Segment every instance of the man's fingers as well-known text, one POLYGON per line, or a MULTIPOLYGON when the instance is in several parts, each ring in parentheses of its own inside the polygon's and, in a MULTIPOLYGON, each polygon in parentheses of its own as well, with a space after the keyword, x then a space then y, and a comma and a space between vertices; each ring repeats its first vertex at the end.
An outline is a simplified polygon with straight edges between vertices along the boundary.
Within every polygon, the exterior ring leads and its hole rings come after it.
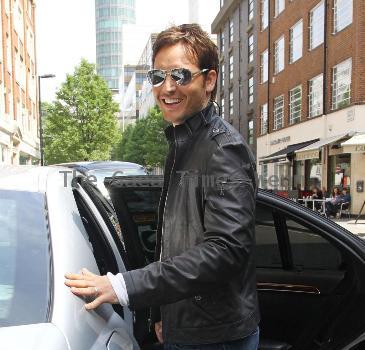
POLYGON ((83 288, 90 287, 90 285, 88 281, 82 280, 78 280, 66 279, 65 282, 66 285, 70 287, 83 288))
POLYGON ((85 304, 85 308, 88 310, 91 310, 96 308, 103 303, 101 299, 102 298, 97 298, 91 302, 87 304, 85 304))
POLYGON ((82 288, 78 288, 72 287, 71 289, 72 293, 77 294, 75 295, 83 296, 92 297, 96 296, 97 293, 96 292, 95 287, 82 288))

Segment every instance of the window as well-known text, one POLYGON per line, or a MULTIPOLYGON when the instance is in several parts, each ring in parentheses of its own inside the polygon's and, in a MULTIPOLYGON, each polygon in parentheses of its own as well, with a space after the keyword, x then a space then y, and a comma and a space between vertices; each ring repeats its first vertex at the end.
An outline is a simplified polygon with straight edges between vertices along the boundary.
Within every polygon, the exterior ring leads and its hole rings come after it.
POLYGON ((351 58, 339 64, 333 68, 333 74, 332 97, 332 110, 346 106, 350 104, 351 94, 351 84, 352 62, 351 58))
POLYGON ((220 81, 221 85, 221 90, 224 86, 224 84, 225 76, 224 78, 225 72, 225 65, 223 61, 221 67, 220 81))
POLYGON ((323 74, 321 74, 309 80, 309 94, 308 98, 309 108, 309 118, 314 117, 323 114, 323 74))
POLYGON ((268 2, 270 0, 261 0, 261 30, 265 30, 268 26, 269 17, 269 13, 268 2))
POLYGON ((266 102, 263 106, 262 104, 260 110, 261 128, 261 135, 263 135, 267 133, 268 113, 268 105, 266 102))
POLYGON ((224 120, 225 113, 224 106, 225 99, 224 101, 224 95, 221 99, 221 116, 224 120))
POLYGON ((254 17, 254 0, 249 0, 248 5, 248 20, 251 21, 254 17))
POLYGON ((253 62, 254 58, 254 36, 252 33, 248 38, 248 61, 249 63, 253 62))
POLYGON ((301 20, 295 24, 290 30, 290 56, 289 60, 291 64, 292 63, 296 61, 300 58, 302 57, 303 41, 303 21, 301 20))
POLYGON ((254 132, 254 127, 253 120, 250 120, 248 123, 248 144, 251 145, 253 144, 254 132))
POLYGON ((285 0, 275 0, 275 17, 277 17, 285 8, 285 0))
POLYGON ((290 108, 289 120, 289 124, 294 124, 300 121, 301 117, 302 107, 302 89, 301 85, 300 85, 291 90, 290 90, 289 94, 290 98, 290 104, 289 108, 290 108))
POLYGON ((268 49, 266 49, 261 55, 261 66, 260 64, 261 72, 261 83, 264 83, 268 81, 268 49))
POLYGON ((221 31, 220 34, 220 47, 221 53, 224 53, 224 31, 221 31))
POLYGON ((336 33, 340 31, 352 23, 353 15, 353 0, 334 0, 334 33, 336 33))
POLYGON ((233 79, 233 55, 230 55, 229 62, 229 78, 231 82, 233 79))
POLYGON ((233 28, 234 30, 233 23, 233 19, 230 19, 229 24, 229 43, 231 44, 233 41, 233 28))
POLYGON ((285 58, 285 40, 283 35, 282 37, 275 42, 274 53, 275 70, 275 74, 277 74, 283 70, 285 66, 284 60, 285 58))
POLYGON ((310 28, 309 29, 309 49, 311 50, 322 44, 324 41, 324 2, 322 1, 313 9, 312 9, 309 15, 309 24, 310 28))
POLYGON ((233 114, 233 92, 231 89, 229 96, 229 115, 232 116, 233 114))
POLYGON ((282 95, 280 96, 275 98, 274 101, 274 130, 277 130, 283 127, 284 115, 284 95, 282 95))
POLYGON ((248 81, 248 103, 251 104, 253 103, 254 99, 254 78, 252 77, 250 77, 248 81))

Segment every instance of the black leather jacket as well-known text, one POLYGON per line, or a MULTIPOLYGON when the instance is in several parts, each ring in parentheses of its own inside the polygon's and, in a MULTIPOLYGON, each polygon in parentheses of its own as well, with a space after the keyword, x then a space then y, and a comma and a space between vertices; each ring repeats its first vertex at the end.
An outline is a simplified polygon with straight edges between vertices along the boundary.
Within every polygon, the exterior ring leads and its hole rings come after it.
POLYGON ((125 279, 131 309, 152 306, 160 306, 163 325, 163 333, 164 341, 169 343, 192 344, 215 343, 243 338, 251 333, 257 327, 259 316, 256 287, 255 265, 253 260, 254 236, 254 216, 257 187, 257 178, 253 155, 241 135, 229 124, 220 118, 215 112, 214 104, 210 103, 206 109, 189 118, 182 124, 175 127, 171 126, 166 129, 166 135, 170 145, 165 168, 164 184, 160 200, 156 255, 159 260, 142 269, 134 270, 123 274, 125 279))

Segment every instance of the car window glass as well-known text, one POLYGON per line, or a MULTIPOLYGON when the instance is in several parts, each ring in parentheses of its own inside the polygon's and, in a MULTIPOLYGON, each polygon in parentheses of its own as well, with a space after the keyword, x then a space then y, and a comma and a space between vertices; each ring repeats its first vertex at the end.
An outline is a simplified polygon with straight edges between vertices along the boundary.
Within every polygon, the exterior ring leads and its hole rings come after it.
POLYGON ((261 203, 257 203, 256 210, 256 227, 255 225, 256 233, 256 266, 263 268, 282 268, 282 266, 279 248, 273 216, 273 209, 261 203))
POLYGON ((49 240, 46 219, 45 201, 43 194, 18 191, 2 191, 0 193, 0 322, 0 326, 13 326, 37 323, 47 322, 48 308, 48 303, 50 296, 50 273, 51 259, 49 249, 49 240))
POLYGON ((299 269, 322 270, 341 270, 342 258, 340 251, 331 243, 309 228, 291 218, 287 218, 286 223, 291 247, 294 266, 299 269))

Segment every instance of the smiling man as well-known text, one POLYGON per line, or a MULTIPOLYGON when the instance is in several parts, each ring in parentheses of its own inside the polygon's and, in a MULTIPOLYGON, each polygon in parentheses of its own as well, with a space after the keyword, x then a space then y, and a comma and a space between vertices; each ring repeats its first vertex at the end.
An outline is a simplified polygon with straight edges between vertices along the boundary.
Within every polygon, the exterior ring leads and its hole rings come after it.
POLYGON ((253 259, 254 235, 254 217, 257 180, 253 155, 242 136, 229 124, 217 115, 213 102, 215 98, 218 69, 218 55, 216 46, 197 24, 172 26, 159 34, 153 48, 153 70, 148 72, 148 78, 153 87, 154 96, 166 120, 172 124, 166 130, 166 136, 170 146, 165 165, 164 182, 159 208, 156 250, 156 261, 144 268, 115 275, 97 276, 85 270, 80 274, 66 274, 66 283, 76 295, 95 296, 95 300, 86 306, 89 310, 105 302, 125 304, 134 309, 153 306, 156 335, 166 349, 237 349, 248 350, 257 349, 259 334, 258 327, 259 317, 256 287, 255 267, 253 259))

